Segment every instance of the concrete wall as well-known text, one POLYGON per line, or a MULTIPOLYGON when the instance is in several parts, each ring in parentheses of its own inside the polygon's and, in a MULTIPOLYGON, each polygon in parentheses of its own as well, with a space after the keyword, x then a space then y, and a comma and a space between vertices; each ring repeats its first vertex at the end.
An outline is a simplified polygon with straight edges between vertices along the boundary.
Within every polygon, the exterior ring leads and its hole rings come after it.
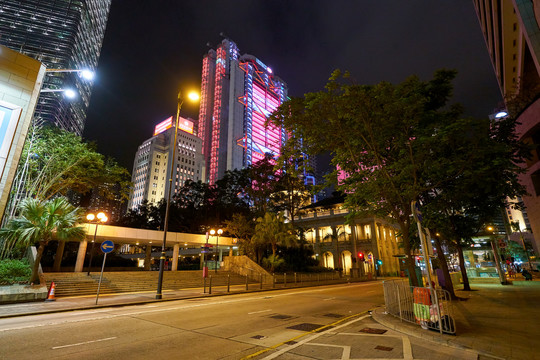
POLYGON ((41 62, 21 54, 6 47, 0 45, 0 118, 4 118, 1 122, 5 122, 9 116, 10 124, 5 134, 0 127, 0 140, 0 217, 3 217, 12 184, 28 130, 30 125, 45 73, 46 68, 41 62))
MULTIPOLYGON (((535 172, 540 170, 540 160, 533 157, 527 167, 527 173, 520 175, 520 181, 526 188, 529 195, 523 197, 523 201, 527 209, 527 213, 536 244, 535 248, 538 252, 540 248, 540 198, 535 189, 531 175, 535 172)), ((521 114, 517 120, 518 122, 517 132, 520 139, 527 141, 531 134, 536 132, 540 123, 540 98, 532 104, 521 114)))

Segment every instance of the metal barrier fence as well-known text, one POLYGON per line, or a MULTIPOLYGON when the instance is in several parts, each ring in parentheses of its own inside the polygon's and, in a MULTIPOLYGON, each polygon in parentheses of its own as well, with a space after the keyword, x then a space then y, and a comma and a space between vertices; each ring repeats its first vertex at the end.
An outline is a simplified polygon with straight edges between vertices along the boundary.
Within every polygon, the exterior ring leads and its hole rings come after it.
POLYGON ((410 286, 407 280, 391 280, 383 282, 384 295, 386 308, 387 313, 399 318, 403 321, 414 323, 419 325, 425 329, 432 329, 441 333, 456 334, 456 329, 453 308, 448 290, 440 289, 434 289, 410 286))

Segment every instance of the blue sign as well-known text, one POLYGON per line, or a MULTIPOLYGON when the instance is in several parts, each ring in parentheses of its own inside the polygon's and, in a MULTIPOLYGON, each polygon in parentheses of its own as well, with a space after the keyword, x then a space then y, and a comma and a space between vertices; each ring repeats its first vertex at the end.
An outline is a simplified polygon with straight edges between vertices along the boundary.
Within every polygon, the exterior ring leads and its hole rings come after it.
POLYGON ((114 243, 108 239, 101 244, 101 248, 102 252, 106 254, 112 252, 114 249, 114 243))

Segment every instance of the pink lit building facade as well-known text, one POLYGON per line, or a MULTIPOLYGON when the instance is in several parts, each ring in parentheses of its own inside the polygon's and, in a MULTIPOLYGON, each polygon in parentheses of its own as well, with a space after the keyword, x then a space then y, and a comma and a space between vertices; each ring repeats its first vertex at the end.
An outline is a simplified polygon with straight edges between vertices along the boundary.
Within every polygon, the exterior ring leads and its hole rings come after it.
POLYGON ((207 172, 206 181, 212 184, 224 175, 225 171, 243 168, 259 161, 268 153, 278 156, 281 148, 286 139, 286 132, 271 125, 265 126, 266 118, 287 99, 287 86, 283 80, 273 74, 272 70, 256 57, 246 54, 240 56, 237 44, 226 38, 215 50, 211 49, 203 58, 200 111, 199 116, 199 135, 202 139, 202 149, 206 164, 207 172))

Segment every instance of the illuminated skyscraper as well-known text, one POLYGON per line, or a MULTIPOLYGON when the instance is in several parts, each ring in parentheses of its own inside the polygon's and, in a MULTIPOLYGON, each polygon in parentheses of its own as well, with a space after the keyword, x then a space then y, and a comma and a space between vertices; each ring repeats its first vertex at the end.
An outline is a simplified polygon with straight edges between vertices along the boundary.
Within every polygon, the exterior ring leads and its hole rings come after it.
POLYGON ((226 171, 246 167, 264 158, 266 152, 277 156, 286 138, 285 131, 271 125, 265 126, 266 118, 287 99, 287 84, 273 73, 272 69, 255 57, 247 54, 239 55, 239 50, 236 44, 230 40, 224 39, 216 50, 210 50, 203 59, 200 112, 199 113, 199 135, 202 139, 202 146, 207 169, 207 181, 213 185, 226 171))
MULTIPOLYGON (((28 0, 24 1, 0 0, 0 44, 40 61, 49 69, 85 69, 96 70, 107 21, 111 0, 28 0)), ((76 99, 69 100, 56 93, 42 93, 36 107, 35 116, 40 117, 43 121, 80 135, 82 134, 91 93, 92 82, 81 79, 77 73, 48 73, 44 80, 43 88, 52 89, 62 89, 71 88, 77 92, 76 99)))
MULTIPOLYGON (((168 194, 169 182, 171 171, 169 158, 173 156, 174 129, 173 116, 155 126, 154 136, 144 142, 139 147, 135 157, 132 174, 133 187, 127 209, 134 210, 145 200, 155 205, 168 194)), ((204 163, 201 152, 201 139, 194 135, 194 123, 189 119, 180 118, 177 139, 177 149, 174 164, 175 170, 173 175, 174 187, 174 195, 187 180, 199 181, 203 179, 204 173, 204 163)))

